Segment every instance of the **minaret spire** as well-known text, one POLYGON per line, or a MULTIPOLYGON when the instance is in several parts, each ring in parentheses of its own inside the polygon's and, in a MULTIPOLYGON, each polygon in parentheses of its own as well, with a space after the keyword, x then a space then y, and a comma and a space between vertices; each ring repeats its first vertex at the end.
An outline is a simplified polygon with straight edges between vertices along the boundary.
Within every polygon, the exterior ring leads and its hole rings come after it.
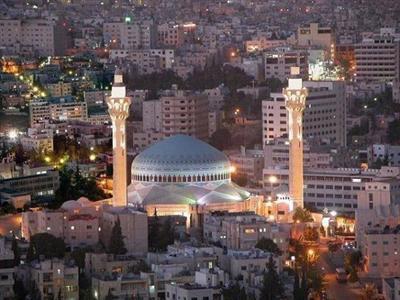
POLYGON ((107 99, 108 111, 112 120, 113 140, 113 206, 127 206, 127 164, 126 141, 126 119, 129 115, 129 107, 131 103, 131 99, 126 96, 126 88, 123 82, 123 74, 121 70, 117 68, 114 75, 114 81, 111 92, 111 96, 107 99))
POLYGON ((299 77, 300 71, 298 67, 291 67, 291 76, 288 81, 288 87, 282 91, 285 97, 285 106, 288 111, 289 141, 289 193, 294 201, 294 208, 299 207, 303 208, 304 204, 303 195, 303 138, 302 131, 303 113, 305 106, 306 97, 308 96, 308 90, 303 85, 302 79, 299 77))

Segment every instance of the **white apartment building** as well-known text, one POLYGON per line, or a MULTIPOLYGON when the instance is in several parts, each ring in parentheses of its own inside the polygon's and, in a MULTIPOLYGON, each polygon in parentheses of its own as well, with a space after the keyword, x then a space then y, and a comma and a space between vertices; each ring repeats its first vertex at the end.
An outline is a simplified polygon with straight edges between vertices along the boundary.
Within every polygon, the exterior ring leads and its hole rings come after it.
POLYGON ((144 21, 132 22, 128 21, 120 22, 105 22, 103 25, 103 38, 107 46, 116 49, 149 49, 154 47, 156 38, 155 25, 154 27, 153 21, 147 20, 149 21, 144 21))
POLYGON ((54 259, 48 259, 50 260, 38 261, 33 261, 29 267, 30 273, 30 278, 32 279, 39 291, 42 299, 51 299, 61 295, 62 299, 79 300, 79 270, 77 266, 70 262, 54 259))
POLYGON ((162 106, 162 102, 158 100, 149 100, 143 102, 143 131, 145 132, 153 130, 160 132, 161 132, 162 124, 162 117, 161 113, 162 109, 161 104, 162 106))
POLYGON ((32 127, 37 124, 45 122, 50 120, 57 121, 75 120, 84 121, 87 119, 88 115, 86 102, 76 102, 74 98, 66 96, 68 97, 52 98, 47 101, 32 101, 29 106, 30 112, 30 123, 32 127))
POLYGON ((178 90, 175 86, 173 89, 164 92, 160 99, 161 103, 162 133, 167 137, 178 134, 184 134, 205 140, 208 138, 208 99, 204 95, 188 92, 190 91, 178 90))
POLYGON ((356 66, 356 73, 355 77, 357 81, 379 81, 392 82, 396 79, 398 79, 400 74, 399 70, 400 44, 400 36, 396 34, 394 28, 381 28, 380 34, 365 38, 361 42, 354 45, 354 49, 356 66))
POLYGON ((369 277, 376 277, 380 278, 391 277, 396 277, 400 276, 400 225, 396 228, 382 228, 366 231, 364 234, 364 239, 363 244, 360 245, 364 261, 364 270, 369 277))
POLYGON ((223 119, 223 112, 221 111, 212 111, 208 113, 208 136, 211 137, 217 130, 221 128, 223 119))
POLYGON ((253 248, 261 238, 266 238, 273 240, 284 253, 286 251, 288 243, 289 233, 279 229, 279 227, 272 223, 267 221, 265 217, 257 215, 253 212, 230 213, 218 212, 207 214, 204 216, 203 231, 203 239, 212 243, 218 243, 223 247, 235 250, 249 250, 253 248))
POLYGON ((329 50, 334 47, 335 42, 335 38, 334 33, 332 28, 328 27, 322 27, 317 23, 311 23, 305 26, 300 26, 297 31, 297 44, 300 46, 305 46, 307 47, 312 46, 321 47, 325 49, 329 50))
POLYGON ((0 47, 4 48, 6 53, 15 54, 34 54, 40 56, 52 56, 56 54, 57 49, 55 34, 55 26, 54 22, 42 19, 28 19, 24 20, 8 19, 2 19, 0 22, 0 35, 2 38, 0 41, 0 47))
POLYGON ((0 293, 1 299, 5 299, 5 300, 14 298, 14 292, 13 288, 14 282, 14 270, 15 272, 14 263, 14 254, 11 248, 11 243, 7 242, 5 237, 0 237, 0 293))
POLYGON ((286 47, 280 47, 282 48, 277 48, 264 52, 265 79, 276 78, 283 82, 288 79, 290 75, 290 67, 300 67, 300 74, 303 79, 306 80, 308 79, 308 55, 306 51, 300 50, 294 50, 290 48, 286 47))
MULTIPOLYGON (((303 84, 309 91, 309 95, 306 99, 306 107, 304 111, 303 122, 303 135, 305 139, 316 141, 320 143, 337 144, 342 146, 346 146, 346 113, 347 109, 345 91, 345 83, 338 81, 307 81, 303 84)), ((271 100, 263 100, 262 107, 263 129, 263 144, 265 145, 276 138, 288 136, 288 116, 285 104, 284 96, 280 93, 271 93, 271 100)))
MULTIPOLYGON (((342 212, 354 213, 358 206, 359 192, 365 190, 367 184, 377 181, 382 181, 390 179, 396 179, 399 175, 399 168, 395 167, 382 167, 380 170, 374 169, 363 170, 359 169, 347 169, 343 168, 335 169, 304 169, 304 200, 305 204, 321 209, 328 208, 326 209, 342 212)), ((264 183, 264 191, 269 194, 280 185, 288 185, 288 168, 268 167, 263 169, 264 183), (272 177, 276 178, 276 183, 271 183, 270 178, 272 177)))

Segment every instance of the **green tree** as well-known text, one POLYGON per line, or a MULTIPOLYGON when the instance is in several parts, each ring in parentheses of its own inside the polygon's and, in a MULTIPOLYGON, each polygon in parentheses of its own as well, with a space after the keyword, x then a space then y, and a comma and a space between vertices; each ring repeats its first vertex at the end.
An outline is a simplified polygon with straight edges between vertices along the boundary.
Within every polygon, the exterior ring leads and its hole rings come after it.
POLYGON ((312 217, 311 212, 306 209, 299 207, 297 208, 296 208, 294 213, 293 216, 293 221, 297 222, 298 221, 302 223, 308 222, 312 222, 314 221, 312 217))
POLYGON ((281 281, 279 275, 276 270, 276 266, 274 261, 272 255, 271 255, 267 264, 267 270, 264 274, 263 285, 261 289, 261 299, 270 300, 281 299, 282 295, 283 297, 284 291, 283 286, 281 281))
POLYGON ((14 281, 13 289, 15 297, 16 300, 25 300, 27 295, 28 295, 28 291, 26 291, 25 287, 22 280, 18 278, 17 277, 14 281))
POLYGON ((46 258, 63 258, 65 254, 66 248, 63 239, 54 236, 48 233, 39 233, 32 236, 30 242, 27 255, 27 261, 31 261, 38 258, 42 255, 46 258))
POLYGON ((264 251, 272 253, 278 255, 282 255, 282 252, 277 245, 272 239, 266 238, 262 238, 256 243, 255 247, 264 251))
POLYGON ((353 282, 352 283, 359 281, 358 273, 356 268, 352 267, 350 268, 349 277, 349 282, 353 282))
POLYGON ((108 247, 108 252, 115 255, 121 255, 126 254, 127 250, 125 246, 124 239, 122 232, 120 221, 119 217, 114 225, 112 230, 108 247))
POLYGON ((148 226, 149 226, 148 234, 149 250, 152 251, 157 251, 159 247, 159 242, 158 237, 159 239, 161 227, 159 218, 157 214, 157 212, 155 209, 153 218, 151 218, 150 217, 148 226))

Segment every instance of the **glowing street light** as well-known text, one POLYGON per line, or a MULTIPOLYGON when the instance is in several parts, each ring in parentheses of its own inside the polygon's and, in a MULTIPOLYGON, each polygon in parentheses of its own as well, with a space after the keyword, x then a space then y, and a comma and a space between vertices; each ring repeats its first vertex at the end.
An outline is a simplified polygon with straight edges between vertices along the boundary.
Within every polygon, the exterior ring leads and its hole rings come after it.
POLYGON ((230 173, 235 173, 236 171, 236 167, 234 166, 230 166, 230 173))
POLYGON ((15 129, 11 129, 8 133, 8 137, 13 140, 17 138, 18 134, 17 130, 15 129))
POLYGON ((89 157, 90 161, 95 161, 96 159, 96 155, 95 154, 91 154, 89 157))
POLYGON ((272 175, 268 177, 270 178, 268 179, 271 185, 277 183, 278 180, 276 176, 272 175))
POLYGON ((331 211, 330 214, 332 217, 336 217, 337 216, 337 212, 335 211, 331 211))
POLYGON ((44 158, 45 162, 49 163, 51 160, 52 159, 48 156, 45 156, 44 158))

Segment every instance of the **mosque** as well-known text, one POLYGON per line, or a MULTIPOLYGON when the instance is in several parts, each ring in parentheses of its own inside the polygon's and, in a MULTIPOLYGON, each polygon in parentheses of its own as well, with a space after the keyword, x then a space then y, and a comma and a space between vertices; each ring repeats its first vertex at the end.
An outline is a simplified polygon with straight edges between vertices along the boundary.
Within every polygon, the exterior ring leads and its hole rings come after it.
POLYGON ((190 226, 198 226, 195 215, 202 212, 213 210, 240 211, 245 210, 245 205, 252 197, 249 192, 238 186, 231 181, 232 166, 225 154, 206 143, 190 136, 182 135, 176 135, 155 144, 138 155, 132 163, 131 172, 132 181, 128 189, 128 205, 143 206, 149 214, 168 215, 183 215, 189 218, 190 226))

